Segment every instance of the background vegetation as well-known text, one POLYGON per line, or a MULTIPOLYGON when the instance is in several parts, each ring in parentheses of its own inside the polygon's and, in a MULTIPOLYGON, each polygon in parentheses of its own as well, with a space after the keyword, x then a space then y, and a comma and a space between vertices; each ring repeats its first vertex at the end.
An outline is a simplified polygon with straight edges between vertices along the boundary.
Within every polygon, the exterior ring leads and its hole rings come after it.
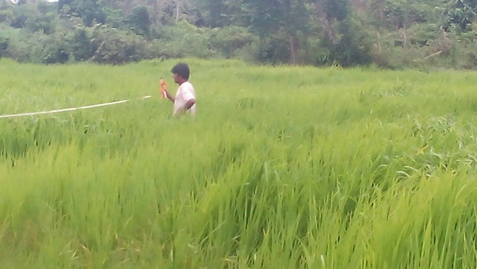
POLYGON ((452 0, 446 1, 424 0, 184 0, 60 0, 52 3, 39 0, 19 0, 16 5, 9 0, 0 0, 0 57, 7 57, 22 62, 43 63, 48 64, 87 61, 105 64, 121 64, 145 59, 194 57, 207 59, 216 58, 239 58, 250 62, 264 64, 280 64, 285 63, 324 66, 336 65, 345 66, 374 64, 386 68, 419 68, 436 67, 462 69, 472 69, 477 66, 476 27, 477 2, 473 0, 452 0))

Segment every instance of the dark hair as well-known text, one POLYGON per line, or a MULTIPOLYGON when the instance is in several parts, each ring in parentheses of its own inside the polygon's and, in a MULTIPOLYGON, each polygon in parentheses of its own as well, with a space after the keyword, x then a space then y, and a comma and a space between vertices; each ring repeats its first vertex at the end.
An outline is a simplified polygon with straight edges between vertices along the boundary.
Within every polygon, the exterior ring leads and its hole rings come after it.
POLYGON ((189 79, 190 71, 188 65, 184 63, 179 63, 172 68, 171 72, 174 74, 176 74, 187 80, 189 79))

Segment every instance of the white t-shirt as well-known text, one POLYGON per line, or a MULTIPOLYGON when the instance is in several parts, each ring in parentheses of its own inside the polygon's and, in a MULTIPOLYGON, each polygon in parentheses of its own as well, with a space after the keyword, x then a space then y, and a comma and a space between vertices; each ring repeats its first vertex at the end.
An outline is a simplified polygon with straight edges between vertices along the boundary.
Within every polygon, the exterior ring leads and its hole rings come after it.
MULTIPOLYGON (((182 110, 187 102, 192 99, 195 99, 195 91, 191 83, 187 81, 180 85, 180 86, 177 91, 175 98, 173 115, 175 116, 180 113, 180 110, 182 110)), ((186 112, 190 114, 195 114, 196 110, 196 106, 195 104, 186 112)))

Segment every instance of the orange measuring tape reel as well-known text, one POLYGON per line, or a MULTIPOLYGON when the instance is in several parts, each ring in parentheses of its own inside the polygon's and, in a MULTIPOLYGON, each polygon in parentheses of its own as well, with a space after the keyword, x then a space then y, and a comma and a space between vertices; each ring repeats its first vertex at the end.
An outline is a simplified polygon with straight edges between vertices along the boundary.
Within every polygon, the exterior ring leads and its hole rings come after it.
POLYGON ((160 80, 161 92, 163 99, 167 99, 167 97, 166 90, 167 86, 166 82, 162 79, 160 80))

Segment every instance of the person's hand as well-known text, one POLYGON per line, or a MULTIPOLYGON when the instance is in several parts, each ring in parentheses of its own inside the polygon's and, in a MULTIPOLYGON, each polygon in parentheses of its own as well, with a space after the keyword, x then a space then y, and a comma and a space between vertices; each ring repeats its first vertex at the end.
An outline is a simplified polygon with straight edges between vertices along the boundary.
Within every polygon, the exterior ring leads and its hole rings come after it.
POLYGON ((175 102, 175 98, 165 89, 163 90, 167 98, 168 99, 174 103, 175 102))
POLYGON ((165 88, 164 91, 166 95, 167 98, 170 99, 173 97, 171 95, 165 88))

